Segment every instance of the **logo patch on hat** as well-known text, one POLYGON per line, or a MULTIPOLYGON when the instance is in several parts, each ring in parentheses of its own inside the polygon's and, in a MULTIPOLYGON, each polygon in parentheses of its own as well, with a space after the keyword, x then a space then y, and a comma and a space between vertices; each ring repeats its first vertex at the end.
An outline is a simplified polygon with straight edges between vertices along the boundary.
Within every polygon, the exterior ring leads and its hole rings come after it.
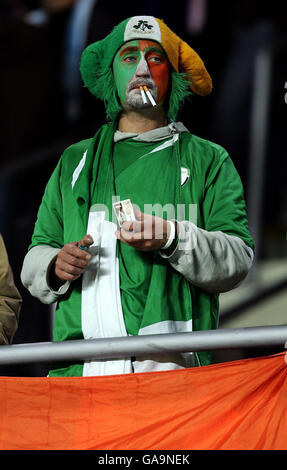
POLYGON ((149 30, 151 30, 153 27, 154 26, 148 23, 148 22, 143 20, 139 20, 138 23, 133 26, 134 29, 143 31, 144 33, 146 29, 149 30))
POLYGON ((161 43, 161 33, 159 25, 155 18, 151 16, 135 16, 130 19, 127 24, 125 29, 124 38, 124 42, 135 39, 139 39, 142 38, 156 41, 161 43))

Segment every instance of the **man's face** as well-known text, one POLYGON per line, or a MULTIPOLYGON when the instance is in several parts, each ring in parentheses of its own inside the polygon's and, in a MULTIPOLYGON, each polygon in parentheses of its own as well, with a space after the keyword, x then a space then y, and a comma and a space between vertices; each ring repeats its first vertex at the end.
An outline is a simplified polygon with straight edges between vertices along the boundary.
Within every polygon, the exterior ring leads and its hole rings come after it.
POLYGON ((159 44, 153 41, 147 40, 136 40, 125 43, 119 50, 114 59, 113 66, 113 70, 117 91, 121 102, 124 108, 128 107, 141 109, 152 106, 147 98, 148 103, 144 105, 140 90, 140 85, 146 85, 158 105, 163 103, 167 93, 169 84, 170 68, 168 60, 163 50, 159 44))

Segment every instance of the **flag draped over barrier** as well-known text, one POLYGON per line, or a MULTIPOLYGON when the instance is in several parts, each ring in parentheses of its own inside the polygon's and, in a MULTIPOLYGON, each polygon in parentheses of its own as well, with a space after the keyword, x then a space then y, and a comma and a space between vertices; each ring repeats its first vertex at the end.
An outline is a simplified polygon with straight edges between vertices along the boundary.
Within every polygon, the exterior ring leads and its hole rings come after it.
POLYGON ((77 450, 86 449, 117 450, 287 450, 287 368, 285 352, 275 355, 212 365, 199 368, 171 371, 97 377, 63 378, 30 378, 0 377, 0 450, 77 450))

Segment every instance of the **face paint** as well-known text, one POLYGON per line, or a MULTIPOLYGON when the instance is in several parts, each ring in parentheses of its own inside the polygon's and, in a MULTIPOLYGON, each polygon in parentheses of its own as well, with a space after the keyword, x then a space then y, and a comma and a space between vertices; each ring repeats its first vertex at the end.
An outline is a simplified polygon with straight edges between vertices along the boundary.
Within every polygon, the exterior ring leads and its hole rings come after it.
POLYGON ((165 97, 168 90, 169 82, 170 69, 168 60, 163 50, 160 45, 152 41, 140 40, 139 43, 140 49, 143 53, 148 64, 151 76, 157 88, 157 95, 158 103, 162 103, 165 97))
POLYGON ((139 87, 141 85, 147 85, 154 99, 160 104, 162 103, 168 90, 169 80, 169 63, 163 50, 159 44, 153 41, 139 40, 135 40, 124 44, 115 56, 113 64, 113 71, 117 90, 121 103, 126 103, 134 107, 141 108, 151 106, 149 99, 146 105, 142 99, 139 87))

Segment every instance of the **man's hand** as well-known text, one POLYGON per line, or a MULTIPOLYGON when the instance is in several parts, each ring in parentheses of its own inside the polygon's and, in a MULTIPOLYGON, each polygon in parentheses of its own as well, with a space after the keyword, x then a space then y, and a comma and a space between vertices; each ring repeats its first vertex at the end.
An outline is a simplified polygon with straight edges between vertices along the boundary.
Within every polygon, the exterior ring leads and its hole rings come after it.
POLYGON ((159 217, 143 213, 134 207, 134 212, 137 220, 130 222, 124 222, 122 226, 121 230, 116 231, 116 236, 120 241, 141 251, 152 251, 161 249, 166 244, 170 234, 170 227, 166 220, 159 217))
POLYGON ((56 260, 54 267, 54 271, 57 281, 73 281, 80 277, 88 265, 91 258, 91 255, 81 247, 86 247, 86 249, 93 244, 93 240, 90 235, 86 235, 83 239, 77 242, 72 242, 64 245, 58 254, 56 260))

